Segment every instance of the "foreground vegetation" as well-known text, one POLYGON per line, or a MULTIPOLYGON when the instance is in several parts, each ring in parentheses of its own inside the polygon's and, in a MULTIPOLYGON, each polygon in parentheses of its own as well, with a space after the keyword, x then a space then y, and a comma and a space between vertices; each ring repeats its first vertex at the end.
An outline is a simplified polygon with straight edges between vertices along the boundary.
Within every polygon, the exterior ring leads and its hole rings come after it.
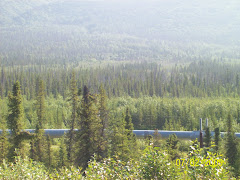
POLYGON ((213 147, 206 154, 203 149, 199 149, 198 144, 195 142, 190 148, 189 154, 184 158, 189 160, 193 158, 196 159, 211 159, 218 160, 222 159, 222 164, 212 164, 201 161, 194 166, 190 164, 177 164, 176 160, 172 160, 170 154, 158 148, 150 146, 145 149, 139 159, 140 160, 131 160, 124 162, 117 158, 111 158, 105 159, 98 163, 93 156, 92 160, 88 163, 88 167, 85 171, 83 176, 81 169, 72 166, 49 170, 41 163, 33 161, 27 158, 16 157, 13 163, 9 163, 3 162, 0 168, 0 178, 3 179, 207 179, 233 179, 230 171, 231 169, 226 159, 225 159, 220 155, 213 154, 213 147))

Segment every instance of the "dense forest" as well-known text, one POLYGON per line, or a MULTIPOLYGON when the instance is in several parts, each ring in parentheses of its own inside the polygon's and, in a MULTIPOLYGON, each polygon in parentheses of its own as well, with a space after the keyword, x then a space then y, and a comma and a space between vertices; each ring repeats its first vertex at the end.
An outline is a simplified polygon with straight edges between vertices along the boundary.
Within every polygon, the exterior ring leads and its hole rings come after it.
POLYGON ((240 179, 240 141, 234 134, 240 131, 240 27, 239 0, 234 0, 183 0, 179 2, 175 0, 141 0, 137 1, 103 0, 24 0, 18 1, 0 0, 0 152, 0 179, 117 179, 222 179, 240 179), (180 131, 200 131, 199 118, 208 119, 208 125, 203 124, 203 137, 194 140, 180 139, 173 133, 167 138, 162 137, 157 130, 180 131), (44 129, 69 129, 61 138, 51 137, 44 133, 44 129), (132 130, 155 130, 153 135, 146 134, 139 139, 132 130), (34 134, 24 129, 35 129, 34 134), (225 132, 223 137, 220 132, 225 132))
MULTIPOLYGON (((240 83, 239 75, 240 65, 236 63, 231 63, 212 61, 200 61, 191 63, 188 65, 175 65, 171 67, 167 67, 153 63, 142 62, 140 63, 128 63, 116 65, 107 64, 99 65, 83 65, 75 69, 76 85, 78 90, 78 94, 82 95, 85 84, 93 94, 99 93, 99 88, 102 84, 109 99, 108 107, 117 114, 121 114, 124 108, 128 107, 133 120, 134 127, 137 129, 157 129, 180 130, 198 130, 198 118, 210 118, 210 125, 214 128, 219 127, 224 132, 224 120, 230 111, 236 123, 235 129, 239 131, 240 113, 240 105, 238 101, 240 91, 239 87, 240 83)), ((40 78, 44 84, 44 97, 46 97, 46 113, 48 118, 47 125, 48 128, 69 128, 67 122, 71 115, 69 97, 71 93, 71 89, 72 67, 57 66, 55 67, 36 66, 20 67, 18 66, 2 67, 0 77, 1 82, 0 91, 2 99, 1 108, 6 110, 1 112, 3 118, 7 113, 7 96, 12 90, 12 86, 14 82, 19 81, 22 88, 22 94, 24 98, 24 106, 27 128, 34 128, 36 124, 37 118, 35 103, 39 89, 38 82, 40 78)))
POLYGON ((238 141, 233 133, 240 131, 239 74, 239 65, 236 61, 228 62, 222 60, 216 61, 201 61, 184 64, 167 66, 155 63, 141 62, 90 64, 84 63, 76 67, 59 65, 49 66, 30 65, 26 66, 1 66, 1 83, 0 120, 3 131, 1 137, 2 161, 2 178, 9 177, 9 168, 13 168, 16 173, 21 174, 15 177, 47 179, 55 178, 92 179, 119 179, 137 179, 141 177, 145 179, 159 179, 174 178, 193 179, 212 178, 217 179, 237 177, 239 170, 238 141), (176 135, 172 135, 165 141, 156 130, 199 130, 199 118, 209 118, 209 126, 205 127, 204 148, 202 148, 198 141, 178 140, 176 135), (71 129, 64 137, 53 139, 44 135, 43 129, 71 129), (133 133, 134 129, 156 129, 154 136, 146 135, 145 139, 137 139, 133 133), (188 164, 194 156, 194 161, 200 161, 199 167, 188 164), (12 129, 12 137, 8 139, 5 129, 12 129), (221 131, 227 131, 227 135, 221 138, 216 134, 221 131), (35 133, 27 133, 21 129, 36 129, 35 133), (21 166, 27 167, 27 174, 21 170, 21 166), (211 137, 209 131, 215 131, 215 136, 211 137), (219 161, 218 164, 212 164, 212 159, 219 161), (167 166, 158 166, 163 163, 168 164, 167 166), (35 177, 33 171, 40 175, 35 177), (78 132, 74 129, 82 129, 78 132), (157 168, 152 170, 148 167, 157 168), (197 168, 202 166, 206 168, 197 168))

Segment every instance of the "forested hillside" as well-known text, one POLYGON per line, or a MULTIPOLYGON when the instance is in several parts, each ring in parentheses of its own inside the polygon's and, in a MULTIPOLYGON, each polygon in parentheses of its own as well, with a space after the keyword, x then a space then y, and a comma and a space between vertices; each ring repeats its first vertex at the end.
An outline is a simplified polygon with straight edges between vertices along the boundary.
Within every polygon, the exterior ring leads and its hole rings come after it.
POLYGON ((180 2, 175 0, 165 1, 86 1, 78 0, 72 1, 46 0, 36 1, 32 0, 16 1, 2 0, 0 6, 0 12, 2 12, 0 18, 0 40, 1 38, 0 51, 1 63, 8 65, 13 63, 22 65, 31 64, 63 64, 88 60, 95 60, 100 61, 104 60, 131 61, 149 60, 153 61, 181 62, 220 58, 235 59, 239 58, 239 45, 240 18, 238 12, 240 5, 239 1, 235 0, 225 1, 196 1, 185 0, 180 2))

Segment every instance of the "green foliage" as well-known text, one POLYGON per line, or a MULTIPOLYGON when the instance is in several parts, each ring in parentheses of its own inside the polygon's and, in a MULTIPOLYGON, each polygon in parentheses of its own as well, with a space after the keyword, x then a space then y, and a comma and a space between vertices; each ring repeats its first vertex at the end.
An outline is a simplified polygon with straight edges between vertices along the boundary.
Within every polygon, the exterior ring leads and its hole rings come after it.
POLYGON ((186 158, 180 163, 180 159, 172 161, 169 154, 158 148, 154 148, 151 146, 147 147, 141 154, 140 158, 136 160, 130 160, 126 162, 113 158, 106 158, 100 162, 96 160, 95 155, 88 164, 88 168, 84 172, 84 178, 82 175, 82 169, 70 166, 71 167, 63 167, 57 170, 46 169, 46 167, 40 163, 30 160, 27 158, 16 157, 14 163, 7 163, 4 161, 0 168, 0 178, 3 179, 90 179, 88 180, 97 179, 168 179, 220 179, 233 179, 231 173, 229 173, 230 168, 229 168, 227 160, 220 154, 214 154, 210 149, 205 155, 204 149, 199 149, 197 144, 193 143, 196 145, 190 147, 190 151, 187 158, 186 158), (188 162, 193 159, 197 162, 193 167, 193 164, 188 162), (218 160, 222 163, 212 164, 213 160, 218 160), (183 163, 184 160, 187 163, 183 163))
POLYGON ((215 131, 214 141, 216 148, 215 146, 216 152, 219 150, 220 140, 220 132, 219 128, 215 128, 214 133, 215 131))
POLYGON ((68 160, 67 155, 66 144, 64 142, 64 135, 61 139, 59 151, 59 154, 58 158, 59 156, 58 165, 59 167, 63 167, 68 165, 68 160))
POLYGON ((45 143, 44 130, 42 129, 38 129, 37 127, 35 134, 34 144, 35 154, 33 155, 33 159, 42 162, 44 161, 45 154, 44 149, 45 151, 45 143))
POLYGON ((7 156, 9 148, 9 144, 7 136, 8 135, 6 131, 6 129, 2 129, 2 134, 0 136, 0 153, 1 151, 0 156, 0 164, 3 163, 3 160, 8 158, 7 157, 7 156))
POLYGON ((226 159, 220 154, 214 153, 214 147, 211 147, 209 151, 208 150, 206 154, 204 149, 200 148, 197 142, 195 142, 193 146, 190 146, 190 151, 186 160, 184 160, 185 162, 184 166, 182 167, 184 172, 189 178, 190 179, 220 179, 218 180, 224 179, 228 179, 232 176, 229 171, 231 170, 228 165, 227 159, 226 159))
POLYGON ((136 179, 140 177, 139 175, 139 171, 137 168, 137 162, 131 161, 125 162, 118 159, 114 159, 108 158, 110 159, 104 159, 103 162, 97 162, 96 159, 93 158, 90 162, 88 166, 88 168, 85 172, 86 176, 86 179, 90 179, 88 180, 95 179, 136 179))
POLYGON ((211 136, 210 131, 208 126, 205 131, 205 138, 204 136, 205 147, 210 147, 211 145, 211 136))
POLYGON ((100 136, 100 132, 102 131, 102 127, 98 112, 97 105, 97 100, 95 96, 90 94, 88 88, 85 86, 84 88, 80 111, 79 112, 79 124, 78 129, 81 129, 81 131, 78 131, 77 137, 76 164, 80 166, 84 169, 87 167, 87 162, 92 158, 90 157, 94 155, 93 154, 98 152, 98 149, 96 145, 98 143, 100 136))
POLYGON ((72 162, 75 160, 73 159, 74 151, 73 147, 74 145, 76 132, 75 134, 74 129, 76 128, 77 118, 77 113, 79 106, 78 93, 76 81, 75 77, 75 73, 73 71, 72 73, 70 88, 71 92, 71 97, 70 97, 72 109, 70 124, 70 130, 67 136, 68 136, 67 148, 68 154, 68 159, 71 163, 72 162))
POLYGON ((232 115, 230 114, 228 115, 227 124, 227 132, 226 149, 226 156, 228 159, 229 163, 233 168, 234 166, 235 173, 238 174, 240 168, 238 164, 239 158, 238 149, 238 143, 235 135, 233 130, 232 119, 232 115))
POLYGON ((13 86, 12 94, 11 92, 8 97, 9 102, 8 104, 9 110, 8 108, 9 115, 8 113, 7 123, 8 127, 12 132, 14 137, 15 137, 20 134, 20 132, 23 128, 24 123, 23 119, 24 115, 23 105, 22 100, 21 89, 19 81, 17 81, 13 86))
POLYGON ((56 170, 52 173, 49 174, 49 179, 53 179, 53 180, 57 179, 61 180, 70 179, 84 179, 82 173, 81 169, 79 168, 73 167, 75 166, 70 166, 69 168, 65 167, 60 168, 62 169, 56 170))
POLYGON ((110 157, 114 157, 114 156, 118 159, 122 160, 122 161, 126 162, 129 160, 130 156, 129 141, 127 135, 127 133, 125 127, 125 118, 124 114, 121 115, 116 117, 112 117, 110 123, 108 133, 109 145, 108 149, 108 153, 110 157))
POLYGON ((160 147, 161 143, 160 141, 161 137, 160 132, 159 134, 157 128, 154 132, 153 137, 153 143, 154 147, 160 147))
POLYGON ((22 155, 25 153, 23 149, 23 140, 26 139, 28 134, 27 133, 24 137, 25 133, 20 131, 24 128, 24 123, 23 119, 24 115, 22 99, 20 83, 17 80, 16 82, 13 86, 12 94, 9 94, 8 101, 9 99, 8 108, 8 113, 7 122, 8 128, 12 131, 11 142, 12 145, 9 152, 9 159, 12 160, 14 155, 15 155, 15 149, 21 150, 20 151, 22 155))
POLYGON ((100 136, 97 143, 97 150, 98 160, 100 160, 106 157, 107 151, 106 146, 107 148, 107 141, 106 130, 108 127, 108 116, 107 99, 106 93, 105 91, 102 84, 101 84, 99 89, 98 100, 98 108, 100 120, 99 129, 100 127, 100 136))
POLYGON ((178 142, 179 142, 176 135, 175 134, 171 134, 167 140, 167 146, 168 152, 171 157, 172 160, 176 159, 178 156, 178 142))
POLYGON ((53 159, 51 148, 51 139, 49 135, 47 135, 46 140, 46 160, 45 160, 48 167, 51 167, 52 165, 52 157, 53 159))
POLYGON ((27 158, 22 158, 19 156, 17 157, 16 157, 14 162, 13 163, 9 163, 3 162, 3 163, 0 167, 0 179, 40 179, 38 180, 48 179, 48 175, 47 170, 44 165, 38 162, 30 160, 27 158))
POLYGON ((176 166, 175 163, 171 161, 171 159, 167 153, 159 150, 160 149, 149 147, 145 150, 145 153, 141 156, 140 164, 141 174, 144 179, 178 179, 180 178, 178 172, 179 174, 179 170, 176 166))
POLYGON ((37 97, 36 108, 38 121, 37 125, 39 129, 43 129, 46 123, 44 122, 46 122, 45 111, 45 90, 43 80, 40 80, 39 78, 37 85, 37 97))

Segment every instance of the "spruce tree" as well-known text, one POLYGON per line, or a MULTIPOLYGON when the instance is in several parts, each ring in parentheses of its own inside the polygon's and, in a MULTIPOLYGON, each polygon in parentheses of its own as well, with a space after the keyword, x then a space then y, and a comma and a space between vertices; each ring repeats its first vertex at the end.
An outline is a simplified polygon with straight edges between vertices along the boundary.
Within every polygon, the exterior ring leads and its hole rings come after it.
POLYGON ((99 160, 105 157, 106 157, 106 150, 107 142, 105 130, 107 128, 108 120, 107 100, 106 92, 105 91, 102 84, 101 85, 99 91, 100 91, 99 96, 99 112, 100 122, 99 126, 100 134, 99 140, 97 146, 97 155, 99 160))
MULTIPOLYGON (((8 112, 7 123, 8 127, 12 132, 13 137, 15 137, 19 135, 21 131, 24 127, 23 117, 24 117, 23 105, 22 100, 21 89, 19 81, 15 81, 17 82, 13 85, 13 88, 12 93, 9 94, 8 99, 9 100, 8 107, 8 112)), ((20 141, 19 144, 20 146, 20 141)))
POLYGON ((237 142, 234 131, 233 132, 232 121, 232 116, 229 112, 227 120, 227 135, 226 148, 227 152, 226 150, 226 155, 228 159, 229 164, 236 169, 236 164, 238 157, 239 159, 238 155, 237 142))
POLYGON ((39 126, 37 125, 35 133, 34 144, 34 148, 32 150, 34 149, 35 154, 33 156, 34 160, 39 160, 37 161, 43 162, 44 160, 44 148, 45 150, 44 143, 44 131, 43 129, 39 129, 39 126))
POLYGON ((65 143, 64 142, 64 135, 61 139, 60 145, 59 154, 58 166, 60 167, 67 166, 68 164, 68 159, 67 155, 68 156, 65 143))
POLYGON ((24 117, 23 105, 21 91, 19 80, 18 82, 17 80, 15 84, 14 82, 12 93, 9 94, 8 99, 9 100, 8 105, 8 111, 7 124, 8 128, 12 131, 11 142, 12 142, 12 146, 9 152, 9 156, 10 160, 13 160, 13 158, 16 154, 15 153, 15 149, 19 149, 22 156, 24 153, 23 148, 23 144, 22 144, 24 139, 22 135, 21 136, 21 131, 24 127, 23 117, 24 117))
POLYGON ((37 124, 39 129, 43 129, 44 128, 45 120, 46 119, 45 116, 45 89, 43 81, 39 79, 37 84, 38 88, 37 95, 35 96, 37 96, 36 100, 37 98, 36 108, 38 121, 37 124))
POLYGON ((0 157, 0 164, 2 163, 5 158, 6 161, 8 152, 9 145, 7 136, 7 132, 6 132, 5 128, 2 128, 2 134, 0 136, 0 152, 1 150, 0 157))
POLYGON ((205 138, 204 136, 205 147, 210 147, 211 145, 211 136, 210 131, 208 126, 205 131, 205 138))
POLYGON ((73 72, 72 71, 71 84, 70 82, 71 98, 72 111, 70 125, 70 130, 67 136, 68 136, 67 148, 68 154, 68 160, 71 162, 73 162, 73 158, 74 150, 73 148, 75 139, 75 134, 74 130, 76 127, 77 116, 78 104, 78 91, 75 77, 75 73, 73 72))
POLYGON ((127 133, 125 127, 126 122, 125 121, 125 115, 123 112, 123 114, 117 117, 112 118, 109 129, 109 133, 108 135, 109 141, 110 141, 108 150, 109 154, 111 157, 115 157, 116 159, 120 159, 123 161, 128 161, 130 157, 129 141, 127 135, 127 133))
POLYGON ((134 127, 133 126, 132 119, 130 113, 129 108, 126 109, 125 122, 125 129, 128 140, 128 144, 131 156, 129 157, 135 157, 133 156, 137 155, 137 147, 136 138, 135 134, 133 134, 134 127))
POLYGON ((219 149, 220 136, 220 132, 219 128, 215 128, 214 132, 215 131, 214 141, 215 143, 215 150, 218 151, 219 149))
POLYGON ((87 164, 89 160, 90 160, 94 153, 97 153, 97 149, 96 144, 98 143, 100 136, 100 131, 101 127, 100 120, 97 107, 96 104, 96 98, 92 95, 89 92, 88 87, 84 86, 83 96, 79 113, 79 121, 80 119, 79 126, 78 130, 79 129, 77 137, 78 143, 76 159, 76 164, 84 169, 87 167, 87 164))
POLYGON ((47 154, 46 159, 46 163, 48 167, 51 167, 52 163, 52 158, 51 143, 51 139, 49 135, 47 135, 46 140, 47 144, 46 145, 46 156, 47 154))
POLYGON ((44 132, 43 127, 44 129, 45 119, 45 90, 43 81, 40 79, 38 79, 37 86, 38 87, 37 90, 36 101, 37 99, 36 106, 37 116, 38 120, 37 122, 34 141, 33 143, 35 147, 34 147, 30 150, 34 151, 35 148, 35 155, 33 155, 33 157, 34 159, 39 161, 42 162, 44 161, 44 147, 45 143, 44 132))
POLYGON ((128 138, 131 139, 133 135, 132 131, 134 130, 132 120, 130 113, 129 108, 126 109, 125 122, 125 127, 127 134, 128 138))
POLYGON ((178 156, 178 146, 177 146, 179 141, 178 140, 176 135, 175 134, 171 134, 167 140, 167 143, 168 151, 170 155, 172 160, 176 159, 178 156))

